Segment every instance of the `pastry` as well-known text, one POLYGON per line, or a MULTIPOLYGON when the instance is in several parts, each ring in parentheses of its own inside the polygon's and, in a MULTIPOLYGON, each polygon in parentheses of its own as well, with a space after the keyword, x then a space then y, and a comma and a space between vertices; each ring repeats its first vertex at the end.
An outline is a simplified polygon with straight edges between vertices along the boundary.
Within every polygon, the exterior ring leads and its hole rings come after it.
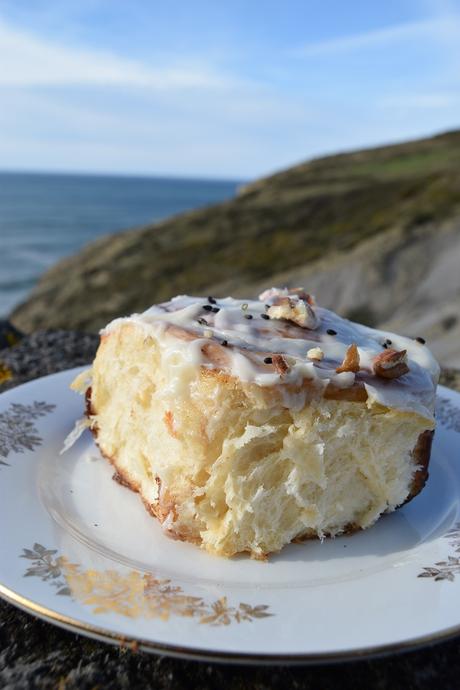
POLYGON ((382 514, 393 511, 420 492, 426 480, 434 423, 434 403, 439 367, 422 339, 411 339, 353 323, 320 306, 302 289, 272 289, 263 292, 258 301, 181 296, 137 314, 111 322, 101 333, 101 341, 92 368, 90 385, 86 373, 79 376, 72 386, 86 394, 88 423, 102 455, 113 465, 117 481, 139 493, 148 511, 159 520, 165 532, 175 538, 193 542, 211 553, 227 557, 243 552, 260 559, 294 541, 332 536, 370 527, 382 514))

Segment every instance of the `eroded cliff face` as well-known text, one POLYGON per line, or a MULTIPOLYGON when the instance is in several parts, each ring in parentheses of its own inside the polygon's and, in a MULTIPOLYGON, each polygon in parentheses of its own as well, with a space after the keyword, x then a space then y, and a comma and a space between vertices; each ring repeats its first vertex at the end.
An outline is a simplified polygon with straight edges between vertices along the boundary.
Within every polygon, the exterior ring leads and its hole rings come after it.
MULTIPOLYGON (((412 228, 409 232, 402 233, 396 228, 364 242, 348 252, 332 252, 322 260, 301 268, 273 275, 273 283, 277 285, 306 285, 311 292, 316 295, 321 305, 335 310, 348 318, 416 337, 422 336, 445 366, 460 366, 460 216, 437 225, 429 224, 412 228)), ((266 283, 248 285, 249 293, 257 293, 266 283)), ((234 293, 239 293, 235 285, 234 293)))
POLYGON ((315 160, 246 186, 233 201, 177 216, 158 224, 99 239, 74 256, 64 260, 47 272, 25 303, 12 312, 13 323, 26 332, 50 327, 95 331, 113 317, 145 309, 153 303, 180 293, 253 295, 268 284, 306 285, 318 298, 321 303, 355 319, 390 326, 410 334, 427 336, 446 363, 460 364, 459 322, 460 318, 460 210, 460 131, 425 140, 315 160))

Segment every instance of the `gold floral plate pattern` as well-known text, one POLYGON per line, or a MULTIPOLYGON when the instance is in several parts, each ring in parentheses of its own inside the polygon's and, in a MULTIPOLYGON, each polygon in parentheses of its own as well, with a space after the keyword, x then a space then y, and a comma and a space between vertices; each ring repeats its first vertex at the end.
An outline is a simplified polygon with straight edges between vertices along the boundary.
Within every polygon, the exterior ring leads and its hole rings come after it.
POLYGON ((68 388, 78 369, 30 382, 0 396, 0 515, 2 554, 0 561, 0 594, 11 602, 56 624, 105 640, 157 652, 199 658, 248 662, 310 662, 357 657, 412 647, 460 633, 460 395, 440 387, 437 410, 438 426, 431 460, 429 481, 421 496, 364 532, 331 540, 291 545, 265 563, 243 557, 227 560, 208 555, 195 546, 168 539, 132 493, 111 480, 111 469, 98 453, 87 431, 65 455, 60 454, 65 439, 82 412, 82 400, 68 388))

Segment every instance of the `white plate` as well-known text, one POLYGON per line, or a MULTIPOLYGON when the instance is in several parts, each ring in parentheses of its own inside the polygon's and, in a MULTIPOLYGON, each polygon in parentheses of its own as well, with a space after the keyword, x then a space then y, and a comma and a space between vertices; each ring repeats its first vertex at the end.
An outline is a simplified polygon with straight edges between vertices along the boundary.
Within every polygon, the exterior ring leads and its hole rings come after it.
POLYGON ((431 459, 429 483, 421 495, 400 510, 379 520, 373 528, 352 536, 289 546, 265 563, 244 557, 227 560, 208 555, 193 545, 168 539, 144 508, 138 496, 111 480, 112 469, 98 454, 88 430, 64 456, 59 454, 65 438, 82 412, 83 400, 67 388, 79 368, 34 381, 0 395, 0 593, 5 599, 49 621, 90 636, 162 653, 218 660, 252 662, 307 662, 343 659, 413 647, 460 632, 460 395, 441 387, 438 402, 438 425, 431 459))

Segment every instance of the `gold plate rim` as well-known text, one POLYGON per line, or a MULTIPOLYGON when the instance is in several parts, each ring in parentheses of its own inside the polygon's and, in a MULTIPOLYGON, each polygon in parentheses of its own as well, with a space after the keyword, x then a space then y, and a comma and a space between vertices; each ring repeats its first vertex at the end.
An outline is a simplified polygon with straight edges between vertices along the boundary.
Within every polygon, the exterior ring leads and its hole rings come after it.
POLYGON ((0 597, 8 603, 49 623, 53 623, 64 629, 135 652, 142 651, 184 659, 222 663, 253 665, 316 665, 348 662, 365 660, 413 651, 437 643, 449 641, 460 634, 460 624, 451 627, 434 634, 422 636, 403 641, 357 649, 332 652, 289 654, 252 653, 228 652, 224 650, 209 650, 193 647, 187 647, 127 636, 78 620, 37 603, 0 584, 0 597))

